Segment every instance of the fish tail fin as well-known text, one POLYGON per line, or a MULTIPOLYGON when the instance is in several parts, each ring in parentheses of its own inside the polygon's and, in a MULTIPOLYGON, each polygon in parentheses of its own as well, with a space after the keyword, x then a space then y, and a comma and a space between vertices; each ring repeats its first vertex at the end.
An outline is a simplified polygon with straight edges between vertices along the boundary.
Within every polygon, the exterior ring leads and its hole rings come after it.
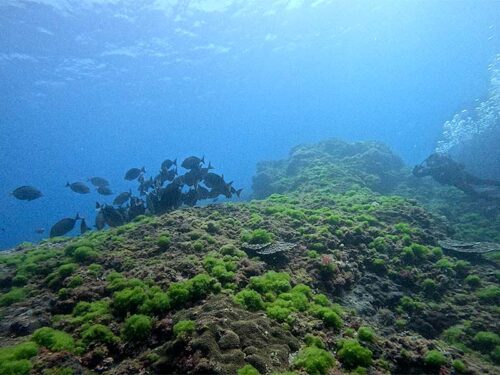
POLYGON ((96 209, 100 209, 101 207, 100 203, 98 202, 96 202, 96 209))
POLYGON ((201 159, 201 161, 204 165, 205 161, 205 157, 204 155, 201 159))
POLYGON ((177 166, 177 159, 178 158, 174 159, 173 164, 173 165, 177 166))
POLYGON ((239 199, 240 197, 240 195, 243 190, 243 188, 236 190, 236 194, 239 199))
POLYGON ((212 166, 210 161, 209 160, 208 170, 215 168, 212 166))
POLYGON ((144 173, 146 172, 144 165, 141 169, 141 172, 144 173))
POLYGON ((79 215, 79 213, 77 213, 75 219, 75 220, 79 220, 82 219, 79 215))
POLYGON ((70 184, 68 181, 65 186, 65 187, 69 187, 70 185, 70 184))

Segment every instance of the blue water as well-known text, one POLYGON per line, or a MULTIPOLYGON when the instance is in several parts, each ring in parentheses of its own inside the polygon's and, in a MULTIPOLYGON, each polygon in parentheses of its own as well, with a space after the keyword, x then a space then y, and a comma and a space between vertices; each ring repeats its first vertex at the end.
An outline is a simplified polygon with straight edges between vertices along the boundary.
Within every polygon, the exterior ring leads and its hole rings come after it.
POLYGON ((284 157, 295 144, 334 137, 353 141, 371 139, 386 142, 410 164, 421 161, 434 149, 445 120, 486 93, 489 77, 487 66, 500 50, 500 1, 376 1, 322 1, 280 0, 258 1, 236 0, 161 1, 79 0, 1 0, 0 5, 0 213, 0 248, 10 247, 22 241, 35 241, 42 238, 33 231, 40 226, 48 229, 58 219, 79 213, 93 220, 95 200, 111 202, 95 194, 77 195, 63 185, 98 174, 110 179, 113 190, 119 192, 137 186, 122 179, 127 168, 145 166, 148 172, 156 173, 163 159, 203 154, 227 178, 250 194, 251 180, 257 161, 284 157), (38 186, 45 196, 33 202, 16 201, 8 192, 23 184, 38 186))

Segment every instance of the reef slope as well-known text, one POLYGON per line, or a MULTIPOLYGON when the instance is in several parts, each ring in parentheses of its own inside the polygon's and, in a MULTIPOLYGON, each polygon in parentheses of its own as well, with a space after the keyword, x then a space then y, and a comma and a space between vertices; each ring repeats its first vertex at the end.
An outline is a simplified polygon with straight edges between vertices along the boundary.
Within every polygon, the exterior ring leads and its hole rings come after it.
MULTIPOLYGON (((498 335, 499 275, 496 252, 473 256, 440 249, 438 241, 455 236, 461 227, 417 201, 403 197, 419 187, 411 182, 403 163, 385 146, 370 142, 351 145, 338 141, 326 141, 317 145, 296 147, 286 161, 260 163, 254 182, 256 201, 181 209, 156 217, 141 216, 133 222, 114 229, 89 233, 77 238, 58 238, 35 245, 27 243, 0 257, 0 374, 251 374, 436 373, 494 374, 499 372, 500 342, 498 335)), ((478 237, 483 229, 467 222, 467 228, 478 237)), ((425 182, 433 190, 445 189, 425 182)))

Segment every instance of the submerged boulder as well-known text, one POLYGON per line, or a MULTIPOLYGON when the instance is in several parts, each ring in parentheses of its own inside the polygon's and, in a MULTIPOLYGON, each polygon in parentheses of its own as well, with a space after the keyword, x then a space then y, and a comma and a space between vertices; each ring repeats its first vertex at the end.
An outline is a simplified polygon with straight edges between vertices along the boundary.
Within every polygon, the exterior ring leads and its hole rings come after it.
POLYGON ((191 320, 195 322, 196 330, 188 339, 184 337, 168 343, 159 351, 161 357, 154 366, 155 370, 160 373, 213 374, 234 374, 243 366, 250 364, 263 373, 278 371, 288 368, 288 359, 290 354, 298 350, 300 346, 299 341, 279 324, 260 313, 256 313, 245 310, 235 305, 228 296, 218 295, 210 298, 202 305, 175 314, 174 321, 191 320))
POLYGON ((500 251, 500 244, 489 242, 468 242, 460 241, 449 239, 446 239, 438 241, 439 245, 445 250, 456 253, 467 254, 483 254, 496 251, 500 251))
POLYGON ((257 173, 253 180, 254 198, 263 198, 275 193, 281 194, 296 191, 304 192, 325 189, 331 192, 338 193, 344 192, 355 187, 367 187, 377 192, 384 193, 392 191, 401 181, 405 176, 403 161, 385 145, 378 142, 363 142, 349 143, 333 139, 310 145, 300 145, 292 149, 287 160, 259 162, 257 166, 257 173))

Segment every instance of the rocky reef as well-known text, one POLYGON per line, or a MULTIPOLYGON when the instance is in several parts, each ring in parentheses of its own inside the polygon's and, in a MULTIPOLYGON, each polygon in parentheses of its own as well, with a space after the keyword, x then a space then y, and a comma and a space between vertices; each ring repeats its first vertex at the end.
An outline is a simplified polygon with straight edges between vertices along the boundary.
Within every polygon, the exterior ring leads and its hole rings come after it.
POLYGON ((476 241, 498 242, 498 219, 486 216, 484 207, 430 181, 413 181, 401 160, 384 145, 372 142, 349 144, 339 141, 326 141, 316 145, 295 147, 288 160, 260 163, 254 182, 255 201, 179 209, 161 216, 141 216, 126 225, 73 238, 56 238, 36 244, 24 244, 0 256, 0 374, 9 374, 293 374, 498 374, 500 358, 498 316, 500 299, 498 251, 479 252, 472 257, 439 245, 448 239, 476 241), (449 210, 463 214, 451 219, 443 213, 446 201, 449 210), (486 221, 466 220, 466 215, 478 215, 486 221))
POLYGON ((309 145, 300 145, 291 150, 287 160, 259 162, 257 166, 257 172, 253 180, 254 198, 261 199, 275 193, 281 194, 314 192, 319 193, 344 193, 352 189, 367 188, 373 193, 396 195, 415 200, 435 215, 441 216, 448 221, 448 228, 456 239, 467 241, 487 241, 500 242, 500 214, 498 204, 468 197, 461 191, 453 187, 440 185, 429 177, 419 178, 412 176, 411 169, 403 164, 402 160, 385 145, 378 142, 359 142, 350 144, 340 140, 332 139, 309 145))

